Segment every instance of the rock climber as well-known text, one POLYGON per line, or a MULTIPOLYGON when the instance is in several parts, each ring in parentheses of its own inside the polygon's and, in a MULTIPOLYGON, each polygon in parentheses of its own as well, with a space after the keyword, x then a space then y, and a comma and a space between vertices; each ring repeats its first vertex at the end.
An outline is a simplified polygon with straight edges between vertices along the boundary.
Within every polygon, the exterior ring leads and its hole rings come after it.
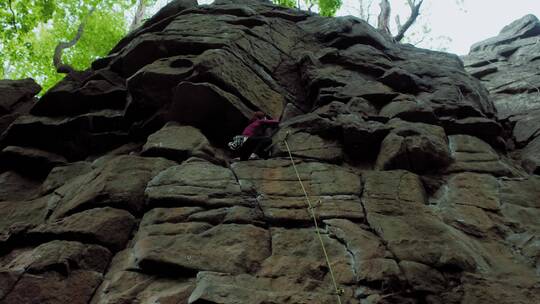
POLYGON ((240 160, 257 159, 261 158, 265 159, 269 157, 269 152, 267 148, 272 144, 271 134, 274 129, 278 127, 279 121, 272 119, 262 112, 258 111, 253 113, 248 126, 243 130, 242 135, 236 136, 232 139, 234 140, 229 143, 229 147, 233 150, 238 152, 240 160))

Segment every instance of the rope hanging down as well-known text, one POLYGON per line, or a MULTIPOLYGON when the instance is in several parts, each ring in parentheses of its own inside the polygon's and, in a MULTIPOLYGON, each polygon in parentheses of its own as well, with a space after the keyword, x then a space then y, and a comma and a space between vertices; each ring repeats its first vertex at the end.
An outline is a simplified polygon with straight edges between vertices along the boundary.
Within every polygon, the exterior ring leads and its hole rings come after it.
POLYGON ((287 139, 289 134, 288 131, 283 141, 285 145, 294 170, 303 192, 305 196, 306 201, 308 205, 308 209, 313 220, 317 236, 320 242, 321 247, 329 270, 337 298, 337 302, 340 304, 342 303, 340 297, 344 291, 338 285, 336 281, 333 269, 331 265, 329 257, 321 235, 317 220, 314 209, 315 208, 311 202, 308 195, 295 164, 290 148, 288 144, 287 139))

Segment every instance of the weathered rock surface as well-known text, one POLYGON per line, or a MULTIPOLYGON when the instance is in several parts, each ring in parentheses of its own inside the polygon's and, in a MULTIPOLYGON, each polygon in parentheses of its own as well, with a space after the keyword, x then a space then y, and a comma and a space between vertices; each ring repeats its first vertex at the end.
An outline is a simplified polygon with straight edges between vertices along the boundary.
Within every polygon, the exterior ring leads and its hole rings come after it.
POLYGON ((0 139, 0 303, 168 304, 309 303, 336 303, 338 294, 343 304, 428 303, 473 304, 540 303, 540 180, 538 174, 540 136, 536 92, 539 22, 530 15, 505 28, 499 37, 477 44, 465 60, 468 74, 458 56, 396 44, 361 20, 351 17, 327 18, 301 11, 283 8, 261 0, 219 0, 210 5, 199 5, 193 0, 175 0, 126 37, 107 56, 94 62, 90 70, 69 75, 34 104, 30 103, 38 88, 30 81, 0 82, 0 110, 0 128, 6 128, 0 139), (262 111, 281 120, 268 160, 237 161, 225 148, 232 136, 240 133, 254 111, 262 111))
POLYGON ((466 69, 474 76, 481 80, 491 94, 499 120, 513 127, 510 131, 515 145, 519 148, 523 148, 521 157, 524 167, 530 172, 538 172, 540 164, 535 156, 540 154, 537 138, 540 134, 540 63, 539 59, 540 47, 537 42, 540 37, 540 21, 534 15, 527 15, 503 28, 499 35, 473 45, 470 54, 464 57, 466 69))
POLYGON ((34 96, 41 91, 41 87, 32 79, 24 79, 20 80, 0 80, 0 134, 4 132, 7 128, 18 116, 27 114, 35 101, 34 96))
POLYGON ((450 154, 446 135, 443 128, 437 126, 421 123, 410 123, 393 120, 388 123, 392 130, 381 143, 381 150, 376 161, 376 168, 380 170, 399 169, 406 169, 413 172, 422 173, 429 171, 436 171, 441 168, 445 168, 450 162, 450 154))
MULTIPOLYGON (((289 160, 283 159, 280 160, 257 161, 234 163, 232 167, 243 190, 256 196, 256 203, 263 213, 267 221, 274 222, 311 222, 309 211, 306 207, 305 197, 294 170, 289 160)), ((296 164, 299 175, 303 182, 313 204, 317 205, 318 215, 321 219, 332 218, 346 218, 360 221, 364 216, 359 197, 362 187, 359 176, 353 172, 334 165, 308 161, 296 164)))
POLYGON ((101 281, 101 274, 106 268, 111 257, 111 253, 105 248, 94 245, 85 245, 77 242, 53 241, 33 248, 22 248, 14 251, 0 259, 0 270, 2 281, 0 295, 2 303, 60 303, 64 302, 77 303, 86 303, 91 299, 94 290, 101 281), (12 281, 6 281, 7 277, 12 281))
POLYGON ((181 162, 191 157, 198 157, 216 161, 217 152, 210 144, 207 138, 196 128, 189 126, 181 126, 174 123, 168 123, 160 130, 149 136, 147 141, 142 149, 141 154, 145 156, 157 156, 167 158, 176 161, 181 162))

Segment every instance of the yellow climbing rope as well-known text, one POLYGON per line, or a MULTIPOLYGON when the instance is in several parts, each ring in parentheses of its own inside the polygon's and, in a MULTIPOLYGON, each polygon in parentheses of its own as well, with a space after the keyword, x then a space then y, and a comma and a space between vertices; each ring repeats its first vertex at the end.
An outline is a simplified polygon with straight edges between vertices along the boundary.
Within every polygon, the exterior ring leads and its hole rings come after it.
POLYGON ((317 236, 320 242, 321 246, 331 277, 337 298, 337 302, 340 304, 342 303, 340 297, 344 291, 338 285, 336 281, 333 269, 331 265, 329 257, 321 235, 316 216, 314 209, 315 208, 311 202, 308 195, 295 164, 290 148, 288 144, 287 139, 289 134, 288 132, 283 141, 285 145, 294 170, 301 187, 306 199, 308 205, 308 209, 313 220, 317 236))

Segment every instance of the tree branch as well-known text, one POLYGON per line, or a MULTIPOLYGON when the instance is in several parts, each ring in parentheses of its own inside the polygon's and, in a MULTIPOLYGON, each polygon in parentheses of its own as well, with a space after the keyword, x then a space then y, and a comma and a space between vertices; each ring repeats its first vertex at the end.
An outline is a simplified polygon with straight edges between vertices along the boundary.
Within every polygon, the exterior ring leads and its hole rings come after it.
POLYGON ((84 18, 81 22, 79 26, 76 34, 74 38, 68 42, 64 42, 60 41, 56 47, 54 52, 53 63, 58 73, 68 74, 73 72, 76 70, 68 64, 64 64, 62 61, 62 54, 65 49, 72 47, 79 41, 83 34, 87 19, 92 15, 96 8, 95 5, 84 18))
POLYGON ((8 0, 9 9, 12 15, 12 24, 15 30, 17 29, 16 19, 16 15, 12 7, 12 0, 8 0))
POLYGON ((366 11, 367 11, 367 15, 366 22, 370 23, 371 12, 370 14, 371 8, 372 6, 374 1, 372 0, 370 0, 368 3, 366 11))
POLYGON ((363 20, 367 20, 366 11, 366 9, 364 5, 364 0, 359 0, 359 8, 360 18, 363 20))
POLYGON ((399 33, 399 30, 400 32, 402 28, 401 19, 400 21, 400 16, 398 15, 396 15, 395 18, 396 25, 399 33))
POLYGON ((378 22, 377 26, 380 31, 389 36, 391 36, 390 28, 389 28, 391 9, 390 4, 388 0, 381 0, 380 4, 380 9, 381 9, 380 13, 378 17, 378 22))
POLYGON ((416 5, 415 1, 411 0, 407 0, 409 5, 411 9, 411 14, 408 19, 398 31, 398 35, 394 36, 394 40, 398 42, 402 40, 404 36, 407 31, 414 23, 418 17, 420 13, 420 8, 423 3, 423 0, 420 0, 416 5))
POLYGON ((129 29, 130 32, 136 29, 142 22, 146 9, 146 5, 145 0, 139 0, 138 2, 137 9, 129 29))

